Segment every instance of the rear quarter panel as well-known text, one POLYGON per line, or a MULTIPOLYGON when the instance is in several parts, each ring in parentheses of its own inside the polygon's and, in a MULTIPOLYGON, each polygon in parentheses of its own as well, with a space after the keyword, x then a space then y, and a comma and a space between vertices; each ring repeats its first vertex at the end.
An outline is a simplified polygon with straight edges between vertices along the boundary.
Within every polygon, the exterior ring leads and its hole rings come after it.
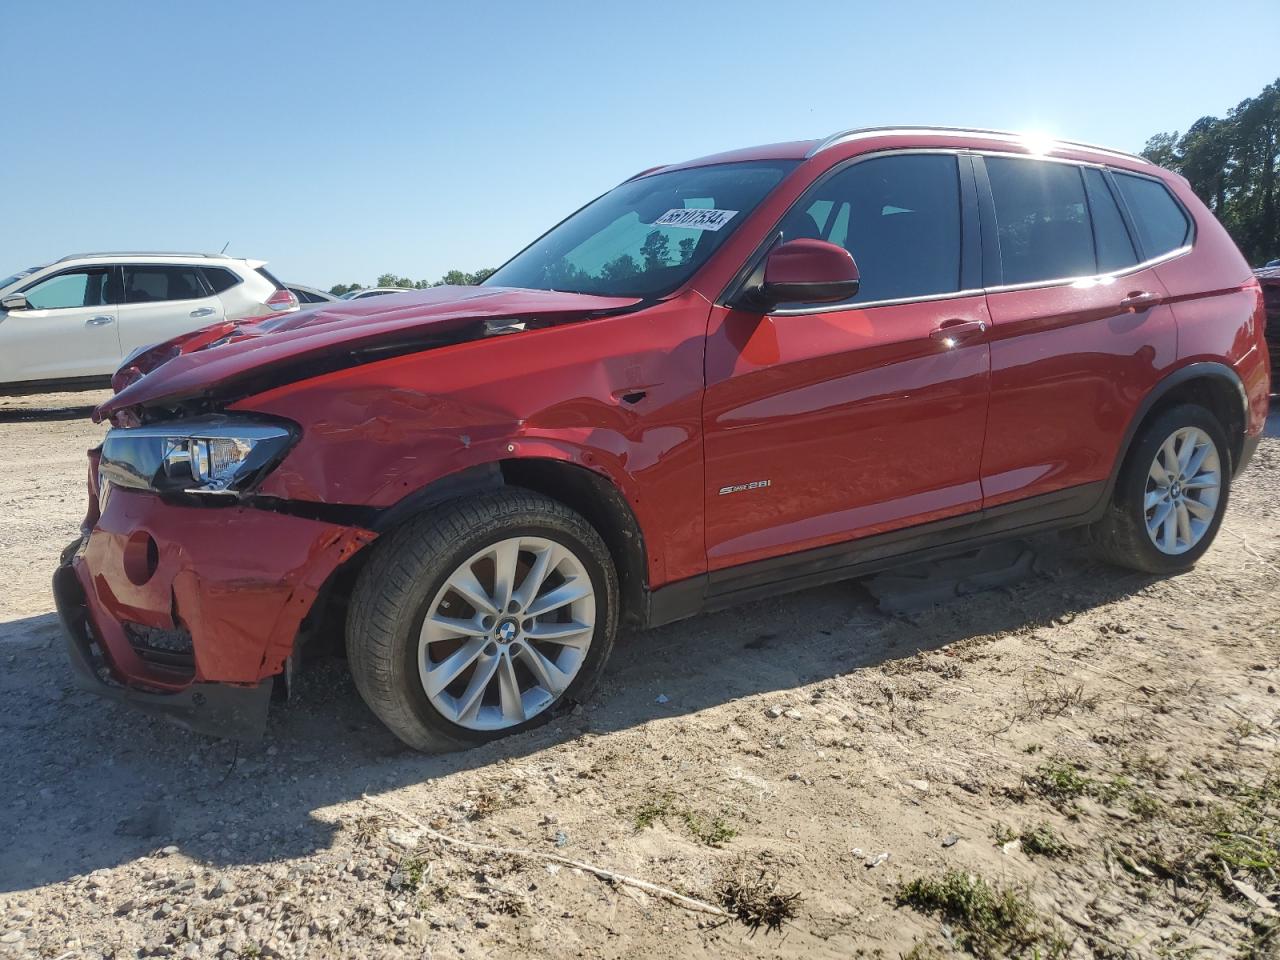
POLYGON ((1267 414, 1270 377, 1265 335, 1265 314, 1261 291, 1248 265, 1227 232, 1179 176, 1164 178, 1195 219, 1197 234, 1192 252, 1158 265, 1156 271, 1167 290, 1178 328, 1178 366, 1200 361, 1226 362, 1240 375, 1248 401, 1247 434, 1256 435, 1262 431, 1267 414))
POLYGON ((243 277, 243 281, 218 294, 227 319, 241 319, 258 316, 270 315, 273 311, 266 305, 266 301, 275 291, 275 287, 255 270, 246 266, 237 264, 234 268, 236 275, 243 277))

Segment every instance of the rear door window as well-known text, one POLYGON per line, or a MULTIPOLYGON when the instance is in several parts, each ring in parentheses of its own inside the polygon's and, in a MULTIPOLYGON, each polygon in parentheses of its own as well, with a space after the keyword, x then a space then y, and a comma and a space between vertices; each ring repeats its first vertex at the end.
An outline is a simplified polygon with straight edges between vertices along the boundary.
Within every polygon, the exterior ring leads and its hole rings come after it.
POLYGON ((1137 254, 1115 198, 1101 170, 1094 168, 1085 168, 1084 173, 1090 211, 1094 232, 1099 272, 1109 272, 1123 269, 1138 262, 1137 254))
POLYGON ((985 162, 994 202, 1004 284, 1020 284, 1094 275, 1097 271, 1093 237, 1084 185, 1079 166, 1043 161, 987 156, 985 162))
POLYGON ((1115 181, 1135 223, 1145 259, 1150 259, 1170 252, 1190 243, 1191 225, 1182 208, 1172 196, 1164 184, 1155 179, 1113 171, 1115 181))
POLYGON ((125 304, 131 304, 198 299, 207 296, 197 267, 160 265, 125 265, 124 270, 125 304))
POLYGON ((104 267, 64 273, 39 282, 28 288, 24 292, 31 309, 63 309, 77 307, 94 307, 109 304, 109 268, 104 267))
POLYGON ((848 249, 858 266, 861 282, 854 304, 953 293, 960 289, 961 245, 961 207, 958 166, 955 156, 943 154, 909 154, 865 160, 851 165, 815 185, 788 214, 781 225, 784 239, 808 238, 825 240, 848 249))

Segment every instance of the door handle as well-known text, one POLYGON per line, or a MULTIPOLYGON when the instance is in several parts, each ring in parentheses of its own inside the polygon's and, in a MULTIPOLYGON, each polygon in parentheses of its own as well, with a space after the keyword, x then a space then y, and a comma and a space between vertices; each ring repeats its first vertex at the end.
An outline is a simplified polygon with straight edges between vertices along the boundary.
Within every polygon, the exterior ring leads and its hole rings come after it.
POLYGON ((1120 301, 1120 307, 1132 312, 1157 304, 1160 298, 1157 294, 1149 291, 1132 291, 1120 301))
POLYGON ((930 336, 934 339, 940 341, 948 347, 953 347, 960 341, 972 336, 980 335, 986 332, 987 324, 980 320, 972 320, 953 319, 944 322, 931 332, 930 336))
POLYGON ((201 318, 213 315, 216 312, 211 308, 203 307, 192 311, 189 315, 192 318, 201 318))
POLYGON ((114 317, 107 315, 100 315, 89 318, 86 322, 86 326, 101 326, 110 324, 114 322, 114 317))

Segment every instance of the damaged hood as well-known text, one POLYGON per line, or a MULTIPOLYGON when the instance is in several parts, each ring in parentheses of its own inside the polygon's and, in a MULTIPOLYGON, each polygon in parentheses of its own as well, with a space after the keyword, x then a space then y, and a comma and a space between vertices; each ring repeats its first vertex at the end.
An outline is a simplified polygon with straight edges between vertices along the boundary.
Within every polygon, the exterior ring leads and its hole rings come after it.
POLYGON ((491 336, 510 335, 557 324, 583 321, 635 308, 641 300, 528 289, 444 286, 425 290, 324 305, 287 314, 224 322, 151 346, 126 362, 112 380, 116 394, 93 412, 95 423, 132 409, 157 405, 178 407, 195 401, 226 402, 284 383, 375 360, 491 336))

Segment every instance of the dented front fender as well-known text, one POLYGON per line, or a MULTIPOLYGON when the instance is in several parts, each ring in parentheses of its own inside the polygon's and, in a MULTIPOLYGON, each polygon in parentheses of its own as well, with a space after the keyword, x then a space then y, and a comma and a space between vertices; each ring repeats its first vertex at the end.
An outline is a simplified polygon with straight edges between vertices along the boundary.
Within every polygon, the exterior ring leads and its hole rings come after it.
POLYGON ((443 479, 477 467, 522 459, 559 460, 601 474, 626 500, 642 531, 651 586, 703 573, 701 415, 705 334, 709 305, 696 295, 687 295, 634 314, 606 317, 573 326, 559 326, 382 360, 279 386, 233 404, 229 409, 281 417, 302 425, 302 438, 256 492, 283 501, 389 510, 443 479))

